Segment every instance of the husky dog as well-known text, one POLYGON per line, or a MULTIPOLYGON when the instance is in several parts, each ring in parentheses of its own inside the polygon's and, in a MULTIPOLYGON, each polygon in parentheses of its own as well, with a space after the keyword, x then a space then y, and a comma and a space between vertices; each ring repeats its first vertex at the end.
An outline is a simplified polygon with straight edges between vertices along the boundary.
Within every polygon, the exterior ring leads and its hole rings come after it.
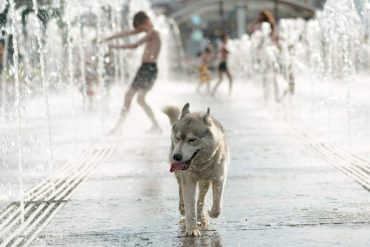
POLYGON ((219 216, 221 212, 223 191, 227 173, 227 165, 229 162, 229 147, 221 124, 210 115, 210 109, 208 108, 206 113, 190 113, 189 108, 189 102, 183 108, 181 114, 179 108, 173 107, 167 107, 162 111, 169 117, 172 128, 171 140, 172 139, 170 158, 171 166, 170 172, 174 172, 179 186, 179 210, 182 215, 185 215, 186 231, 186 236, 200 236, 200 232, 197 226, 197 223, 204 226, 208 224, 207 218, 204 212, 204 207, 206 194, 211 184, 213 192, 213 204, 211 209, 208 213, 210 217, 215 218, 219 216), (195 205, 196 189, 197 183, 199 188, 199 193, 197 205, 197 215, 195 205))

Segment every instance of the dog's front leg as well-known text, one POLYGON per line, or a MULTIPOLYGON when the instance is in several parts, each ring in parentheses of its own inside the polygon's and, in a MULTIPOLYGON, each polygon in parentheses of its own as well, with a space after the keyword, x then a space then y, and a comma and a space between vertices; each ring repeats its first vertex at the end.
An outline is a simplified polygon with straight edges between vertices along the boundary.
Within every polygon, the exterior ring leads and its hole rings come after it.
POLYGON ((197 181, 191 177, 189 176, 183 176, 182 179, 182 190, 185 208, 186 228, 186 235, 189 236, 200 236, 200 232, 197 228, 197 221, 195 211, 195 201, 196 185, 197 181))
POLYGON ((184 204, 182 188, 181 176, 178 174, 174 174, 176 175, 176 179, 178 183, 179 189, 179 210, 180 214, 184 216, 185 214, 184 204))
POLYGON ((222 201, 225 178, 221 178, 219 179, 212 180, 213 201, 213 204, 211 209, 209 212, 209 216, 213 218, 217 218, 221 213, 222 205, 222 201))
POLYGON ((197 206, 197 219, 200 224, 204 226, 208 225, 208 220, 204 213, 205 199, 207 193, 210 185, 211 181, 208 180, 198 181, 199 194, 197 206))

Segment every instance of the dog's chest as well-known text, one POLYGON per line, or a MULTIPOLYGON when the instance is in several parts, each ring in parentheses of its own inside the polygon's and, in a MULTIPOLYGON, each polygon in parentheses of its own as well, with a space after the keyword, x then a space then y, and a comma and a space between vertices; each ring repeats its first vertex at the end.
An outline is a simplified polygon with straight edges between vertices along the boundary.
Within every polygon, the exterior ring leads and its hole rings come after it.
POLYGON ((222 175, 222 169, 218 169, 220 164, 215 164, 210 163, 205 166, 199 167, 194 166, 189 169, 189 174, 194 177, 198 180, 211 180, 216 178, 222 175))

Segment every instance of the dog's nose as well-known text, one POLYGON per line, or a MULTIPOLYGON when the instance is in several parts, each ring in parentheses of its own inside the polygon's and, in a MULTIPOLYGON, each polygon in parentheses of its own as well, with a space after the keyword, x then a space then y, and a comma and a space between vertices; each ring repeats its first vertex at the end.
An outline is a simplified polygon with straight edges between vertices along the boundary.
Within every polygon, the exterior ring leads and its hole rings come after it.
POLYGON ((178 153, 176 153, 173 155, 173 159, 176 161, 181 161, 182 159, 182 155, 178 153))

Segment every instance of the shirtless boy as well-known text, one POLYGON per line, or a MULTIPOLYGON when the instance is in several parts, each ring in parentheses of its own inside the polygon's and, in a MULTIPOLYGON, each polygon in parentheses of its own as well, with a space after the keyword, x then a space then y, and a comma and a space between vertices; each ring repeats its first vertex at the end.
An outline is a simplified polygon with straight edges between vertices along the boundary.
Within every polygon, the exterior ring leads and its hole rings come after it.
POLYGON ((119 119, 112 132, 116 132, 120 130, 126 117, 128 115, 133 97, 137 94, 137 99, 138 103, 143 109, 152 123, 152 126, 149 132, 161 132, 161 129, 157 121, 151 108, 147 103, 145 99, 146 94, 148 93, 153 86, 158 72, 156 62, 160 52, 161 44, 160 36, 158 31, 154 30, 153 26, 148 16, 145 12, 139 11, 141 12, 136 13, 133 19, 133 25, 134 29, 130 31, 118 33, 103 40, 108 41, 119 38, 123 38, 145 32, 145 36, 132 44, 118 45, 109 45, 110 48, 117 49, 134 49, 141 45, 145 44, 144 52, 142 58, 142 63, 133 81, 125 95, 123 105, 119 119))
POLYGON ((222 43, 220 51, 220 63, 218 68, 219 80, 215 86, 212 91, 211 96, 215 96, 216 91, 223 79, 223 74, 225 73, 227 76, 229 80, 229 93, 231 96, 232 88, 232 77, 228 69, 227 65, 227 61, 229 53, 229 52, 227 49, 227 45, 228 37, 226 34, 222 34, 220 38, 222 42, 222 43))

